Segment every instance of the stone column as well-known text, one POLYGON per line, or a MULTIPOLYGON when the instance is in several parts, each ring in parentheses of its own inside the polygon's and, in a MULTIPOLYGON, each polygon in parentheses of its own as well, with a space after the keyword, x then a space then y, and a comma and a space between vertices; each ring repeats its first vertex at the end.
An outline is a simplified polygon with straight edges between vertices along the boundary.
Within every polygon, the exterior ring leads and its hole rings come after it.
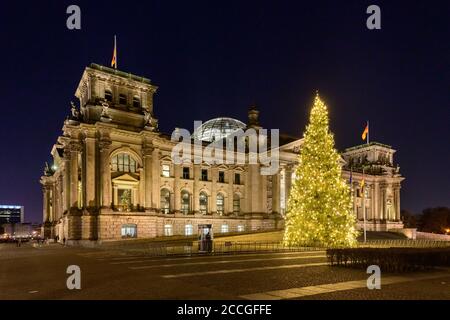
POLYGON ((201 166, 197 164, 194 164, 193 167, 193 194, 193 208, 194 214, 199 213, 199 197, 201 178, 201 166))
POLYGON ((380 219, 388 219, 388 217, 386 215, 386 185, 382 184, 380 188, 380 219))
POLYGON ((69 211, 70 209, 70 151, 66 149, 64 150, 63 163, 63 186, 62 184, 63 192, 63 213, 69 211))
POLYGON ((292 184, 292 174, 293 170, 292 166, 288 165, 285 168, 285 196, 286 208, 287 210, 288 199, 289 197, 292 184))
POLYGON ((86 137, 85 142, 85 168, 83 168, 85 173, 85 197, 84 201, 87 208, 97 208, 96 185, 96 139, 92 137, 86 137))
POLYGON ((396 185, 395 185, 394 189, 394 193, 395 211, 396 211, 395 214, 396 214, 395 219, 399 221, 401 220, 400 211, 401 210, 400 205, 400 184, 396 185))
POLYGON ((377 182, 376 181, 373 185, 373 201, 372 199, 373 207, 373 215, 374 219, 379 220, 380 218, 380 213, 379 200, 380 196, 379 183, 377 182))
POLYGON ((272 176, 272 212, 275 213, 280 213, 280 174, 278 171, 278 173, 272 176))
POLYGON ((44 185, 42 191, 43 189, 43 222, 45 223, 50 222, 49 206, 50 196, 50 191, 48 186, 44 185))
MULTIPOLYGON (((151 190, 152 194, 151 199, 151 207, 158 209, 160 209, 160 187, 161 167, 160 162, 159 149, 158 148, 154 148, 152 154, 152 173, 151 190)), ((171 210, 174 210, 173 204, 172 203, 171 210)))
POLYGON ((71 209, 78 209, 78 171, 78 154, 82 151, 82 147, 80 143, 76 141, 70 142, 70 198, 69 205, 71 209))
POLYGON ((101 190, 101 208, 111 208, 112 201, 111 196, 111 174, 110 163, 109 159, 111 142, 109 141, 99 141, 100 160, 100 164, 101 190))
POLYGON ((58 195, 57 190, 57 181, 55 180, 51 187, 51 194, 52 206, 52 210, 50 213, 50 221, 56 221, 57 219, 57 215, 59 203, 58 195))
POLYGON ((173 164, 174 170, 174 208, 177 213, 181 210, 181 197, 180 182, 181 170, 181 165, 173 164))
POLYGON ((268 211, 267 207, 268 203, 267 204, 268 198, 268 193, 267 186, 268 182, 267 180, 267 176, 261 174, 258 168, 260 187, 260 193, 259 191, 260 197, 260 205, 259 212, 267 213, 268 211))
POLYGON ((211 213, 213 214, 217 214, 217 189, 218 171, 219 171, 217 167, 212 165, 210 170, 211 172, 211 197, 210 195, 211 213))
POLYGON ((354 216, 355 216, 357 220, 359 220, 358 213, 358 209, 357 211, 358 206, 357 195, 357 191, 358 183, 354 182, 352 184, 352 190, 353 204, 353 208, 354 216))
POLYGON ((143 148, 144 170, 143 174, 144 178, 144 206, 146 210, 150 210, 152 207, 152 178, 153 164, 152 157, 153 151, 154 149, 150 147, 143 148))
POLYGON ((138 183, 138 188, 136 191, 138 194, 138 201, 137 203, 141 209, 144 208, 145 210, 145 186, 146 182, 145 175, 145 171, 143 167, 136 169, 138 170, 140 179, 138 183))
POLYGON ((230 214, 234 214, 233 209, 234 192, 233 187, 234 174, 234 170, 232 168, 228 170, 228 186, 227 190, 228 196, 228 213, 230 214))

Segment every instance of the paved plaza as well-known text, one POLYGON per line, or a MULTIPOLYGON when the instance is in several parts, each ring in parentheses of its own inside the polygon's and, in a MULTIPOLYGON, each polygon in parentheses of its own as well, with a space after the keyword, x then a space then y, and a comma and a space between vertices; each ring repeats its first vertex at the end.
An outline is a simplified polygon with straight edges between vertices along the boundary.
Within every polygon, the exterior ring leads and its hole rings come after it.
POLYGON ((450 299, 450 271, 442 269, 427 272, 402 274, 382 274, 381 290, 369 290, 366 286, 367 274, 362 270, 333 267, 328 266, 324 251, 243 254, 237 255, 174 257, 157 258, 138 254, 130 255, 120 251, 65 247, 56 244, 39 246, 27 242, 19 248, 12 244, 0 244, 0 299, 199 299, 237 299, 248 300, 313 299, 450 299), (66 272, 68 265, 78 265, 81 270, 81 290, 69 290, 65 284, 69 276, 66 272))

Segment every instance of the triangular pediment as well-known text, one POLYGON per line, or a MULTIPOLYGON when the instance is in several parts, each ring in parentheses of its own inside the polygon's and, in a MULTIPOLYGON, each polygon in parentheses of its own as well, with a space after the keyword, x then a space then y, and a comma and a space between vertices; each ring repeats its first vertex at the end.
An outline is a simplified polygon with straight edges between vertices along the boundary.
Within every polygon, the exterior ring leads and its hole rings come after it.
POLYGON ((113 182, 139 182, 139 180, 130 175, 131 174, 125 173, 112 179, 113 182))

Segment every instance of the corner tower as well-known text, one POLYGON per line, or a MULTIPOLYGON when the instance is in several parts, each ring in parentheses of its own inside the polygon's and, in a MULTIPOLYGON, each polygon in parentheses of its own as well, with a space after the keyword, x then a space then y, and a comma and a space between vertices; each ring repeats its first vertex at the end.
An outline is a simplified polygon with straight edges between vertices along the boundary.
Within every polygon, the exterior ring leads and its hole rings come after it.
POLYGON ((153 97, 158 88, 151 83, 150 79, 106 67, 96 64, 91 64, 84 72, 75 93, 80 102, 81 122, 88 123, 96 123, 97 121, 108 122, 131 129, 141 130, 152 121, 154 126, 157 122, 153 112, 153 97))

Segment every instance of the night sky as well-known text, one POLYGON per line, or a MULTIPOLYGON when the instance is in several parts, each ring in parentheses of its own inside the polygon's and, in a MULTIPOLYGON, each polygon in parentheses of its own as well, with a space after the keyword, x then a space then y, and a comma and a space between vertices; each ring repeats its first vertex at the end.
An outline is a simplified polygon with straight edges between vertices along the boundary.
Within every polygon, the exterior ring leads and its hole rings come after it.
POLYGON ((397 151, 395 159, 406 179, 402 185, 402 209, 418 212, 428 206, 450 206, 450 6, 448 1, 184 1, 107 1, 2 1, 0 7, 1 109, 0 204, 24 204, 26 220, 40 222, 42 218, 42 193, 39 181, 45 161, 50 161, 50 151, 70 110, 70 104, 84 68, 92 62, 110 66, 114 37, 117 33, 119 69, 150 78, 159 88, 154 101, 154 110, 163 132, 171 133, 175 126, 192 129, 194 120, 206 120, 220 116, 231 116, 247 122, 247 108, 254 102, 259 106, 262 126, 298 136, 302 136, 316 89, 329 106, 331 126, 339 150, 362 143, 361 134, 367 119, 371 123, 370 140, 392 145, 397 151), (366 7, 374 3, 381 7, 382 29, 371 31, 366 28, 366 7), (67 30, 66 25, 66 7, 75 3, 81 7, 81 30, 67 30))

